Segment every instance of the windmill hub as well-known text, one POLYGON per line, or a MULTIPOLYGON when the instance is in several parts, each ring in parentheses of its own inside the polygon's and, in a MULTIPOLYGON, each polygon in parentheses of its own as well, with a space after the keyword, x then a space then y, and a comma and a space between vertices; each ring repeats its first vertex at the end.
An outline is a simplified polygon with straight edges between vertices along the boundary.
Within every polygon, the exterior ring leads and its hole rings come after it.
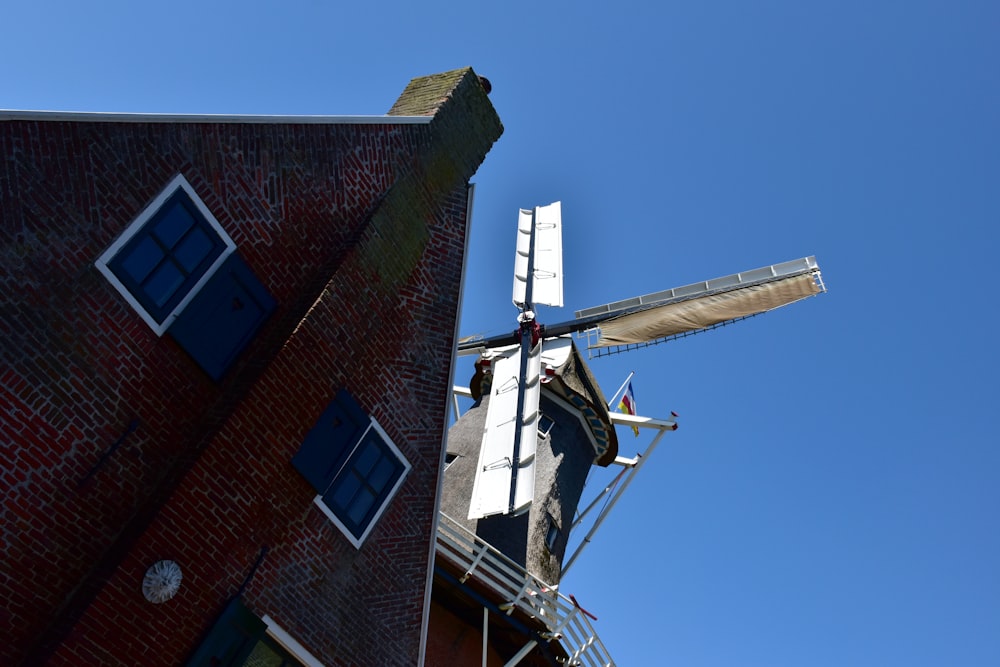
POLYGON ((543 330, 543 326, 533 319, 522 320, 519 329, 513 332, 514 340, 516 342, 522 341, 525 331, 530 332, 531 339, 530 348, 534 348, 538 343, 542 336, 543 330))

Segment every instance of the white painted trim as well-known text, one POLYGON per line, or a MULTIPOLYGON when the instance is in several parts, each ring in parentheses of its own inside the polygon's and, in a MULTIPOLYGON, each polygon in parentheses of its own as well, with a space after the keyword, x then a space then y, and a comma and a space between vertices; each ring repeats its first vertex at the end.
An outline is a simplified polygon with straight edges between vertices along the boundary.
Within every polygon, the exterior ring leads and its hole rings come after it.
POLYGON ((288 633, 275 622, 272 618, 265 614, 261 620, 265 623, 267 627, 266 631, 273 639, 307 667, 326 667, 323 663, 316 658, 288 633))
POLYGON ((233 241, 182 174, 177 174, 147 207, 135 218, 95 262, 95 266, 137 312, 158 336, 162 336, 172 323, 226 259, 237 249, 233 241), (107 265, 159 210, 169 197, 173 195, 179 188, 183 189, 194 203, 200 213, 221 238, 225 246, 221 254, 183 299, 167 316, 162 323, 158 323, 155 319, 138 301, 107 265))
POLYGON ((403 464, 403 470, 400 476, 381 504, 362 534, 359 538, 354 535, 325 503, 321 495, 314 496, 314 503, 338 528, 356 549, 360 549, 398 491, 411 469, 411 465, 389 436, 375 420, 371 419, 370 423, 358 441, 347 460, 352 456, 370 429, 374 428, 379 433, 383 440, 403 464))
POLYGON ((623 413, 613 412, 609 411, 609 416, 612 422, 616 424, 622 424, 638 428, 653 428, 662 431, 672 431, 677 430, 677 423, 675 419, 668 419, 666 420, 623 413))
POLYGON ((91 112, 29 110, 10 110, 0 109, 0 121, 27 120, 36 121, 112 122, 125 123, 193 123, 254 124, 365 125, 413 125, 428 124, 433 120, 433 116, 391 116, 387 115, 337 116, 313 115, 249 115, 227 114, 190 114, 91 112))
POLYGON ((548 398, 575 417, 582 427, 592 448, 595 453, 595 459, 599 457, 597 451, 598 446, 594 435, 588 422, 584 416, 581 409, 577 407, 567 400, 554 392, 550 391, 543 394, 548 398))
MULTIPOLYGON (((472 227, 472 219, 476 185, 470 182, 467 186, 467 203, 465 221, 465 231, 460 281, 460 290, 456 315, 453 325, 453 341, 459 341, 460 327, 468 269, 468 260, 472 227)), ((424 667, 426 660, 426 648, 429 632, 429 621, 437 547, 435 538, 431 543, 425 582, 425 587, 421 625, 420 649, 417 666, 424 667)), ((437 482, 434 499, 434 517, 432 521, 433 535, 437 536, 439 529, 441 502, 443 487, 448 435, 450 423, 446 417, 443 427, 439 457, 437 482)), ((456 349, 454 347, 449 362, 449 383, 452 388, 452 400, 455 393, 461 393, 461 389, 454 384, 456 372, 458 368, 456 349)), ((459 418, 457 401, 454 401, 455 409, 455 419, 459 418)), ((472 396, 469 392, 465 395, 472 396)))

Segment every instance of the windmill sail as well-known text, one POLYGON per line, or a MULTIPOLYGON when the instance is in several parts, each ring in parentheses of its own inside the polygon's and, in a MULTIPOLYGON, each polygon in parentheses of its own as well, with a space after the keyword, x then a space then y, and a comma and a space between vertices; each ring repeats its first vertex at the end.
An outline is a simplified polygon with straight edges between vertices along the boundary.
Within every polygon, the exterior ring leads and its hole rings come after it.
POLYGON ((530 506, 534 495, 535 462, 542 345, 538 343, 529 354, 523 388, 524 395, 522 413, 518 415, 518 394, 520 385, 521 347, 513 346, 493 359, 493 382, 487 407, 487 416, 469 511, 469 520, 497 514, 518 513, 530 506), (519 452, 515 458, 514 444, 518 437, 519 428, 519 452))
POLYGON ((563 307, 561 217, 561 202, 556 202, 550 205, 529 210, 522 209, 519 213, 513 288, 513 302, 521 309, 539 304, 558 307, 563 307), (532 229, 534 229, 534 240, 532 244, 532 229), (534 279, 529 284, 529 277, 534 279))
POLYGON ((540 392, 540 369, 543 341, 539 339, 539 326, 534 322, 534 304, 563 306, 561 228, 561 203, 556 203, 519 212, 513 287, 513 301, 520 309, 519 345, 500 353, 494 360, 493 382, 487 409, 487 416, 469 511, 469 520, 497 514, 518 514, 529 508, 534 498, 535 460, 540 392))
POLYGON ((717 324, 765 312, 823 292, 818 266, 814 257, 808 257, 631 299, 577 312, 578 319, 599 326, 600 336, 590 347, 602 347, 642 343, 707 328, 717 324))
MULTIPOLYGON (((589 343, 590 348, 605 348, 658 341, 682 333, 703 330, 718 324, 761 313, 825 291, 816 259, 812 256, 803 258, 587 309, 576 312, 576 319, 544 326, 544 337, 551 337, 584 331, 599 331, 597 341, 589 343)), ((458 350, 482 350, 511 344, 511 335, 488 337, 471 337, 459 343, 458 350)))
POLYGON ((707 328, 716 324, 765 312, 819 293, 821 289, 811 275, 803 275, 657 307, 622 316, 603 322, 600 327, 600 336, 593 347, 602 347, 646 342, 690 331, 707 328))

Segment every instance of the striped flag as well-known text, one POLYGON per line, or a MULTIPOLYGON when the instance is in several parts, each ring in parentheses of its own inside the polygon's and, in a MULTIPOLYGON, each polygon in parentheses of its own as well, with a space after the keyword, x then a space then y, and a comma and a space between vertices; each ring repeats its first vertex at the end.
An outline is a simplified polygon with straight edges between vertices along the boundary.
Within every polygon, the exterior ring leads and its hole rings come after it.
MULTIPOLYGON (((631 381, 629 381, 618 406, 618 411, 631 415, 636 415, 637 413, 635 399, 631 381)), ((640 430, 635 426, 631 426, 635 436, 638 436, 640 430)))

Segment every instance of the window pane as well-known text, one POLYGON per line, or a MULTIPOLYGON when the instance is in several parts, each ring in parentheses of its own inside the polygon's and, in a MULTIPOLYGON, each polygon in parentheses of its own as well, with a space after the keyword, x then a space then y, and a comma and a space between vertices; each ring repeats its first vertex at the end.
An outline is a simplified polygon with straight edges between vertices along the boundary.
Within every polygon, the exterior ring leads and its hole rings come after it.
POLYGON ((174 201, 166 212, 156 224, 153 232, 166 248, 173 248, 178 242, 195 224, 195 220, 183 205, 178 201, 174 201))
POLYGON ((376 440, 376 435, 371 431, 360 447, 360 451, 352 467, 363 477, 367 477, 382 455, 381 450, 376 440))
POLYGON ((390 483, 394 476, 393 474, 397 467, 388 457, 382 457, 378 462, 368 479, 369 484, 375 492, 381 494, 390 483))
POLYGON ((262 636, 246 660, 241 667, 303 667, 301 662, 269 636, 262 636))
POLYGON ((546 537, 546 544, 550 552, 554 547, 555 543, 559 536, 559 530, 555 524, 551 522, 551 518, 546 537))
POLYGON ((243 664, 244 667, 281 667, 283 663, 282 657, 262 642, 258 642, 251 653, 243 664))
POLYGON ((130 278, 137 283, 141 284, 163 259, 164 253, 154 240, 147 236, 131 249, 121 263, 121 267, 130 278))
POLYGON ((361 486, 361 482, 357 476, 349 471, 337 478, 333 486, 333 494, 332 501, 336 508, 346 510, 355 495, 361 486))
POLYGON ((365 519, 374 504, 376 497, 368 488, 362 488, 355 498, 351 505, 347 510, 348 518, 356 525, 362 526, 365 519))
POLYGON ((161 264, 159 268, 151 275, 148 281, 142 288, 157 307, 163 307, 175 293, 184 280, 184 276, 174 264, 168 261, 161 264))
POLYGON ((195 226, 174 250, 174 255, 178 262, 188 273, 192 273, 205 259, 212 250, 212 242, 202 229, 195 226))

